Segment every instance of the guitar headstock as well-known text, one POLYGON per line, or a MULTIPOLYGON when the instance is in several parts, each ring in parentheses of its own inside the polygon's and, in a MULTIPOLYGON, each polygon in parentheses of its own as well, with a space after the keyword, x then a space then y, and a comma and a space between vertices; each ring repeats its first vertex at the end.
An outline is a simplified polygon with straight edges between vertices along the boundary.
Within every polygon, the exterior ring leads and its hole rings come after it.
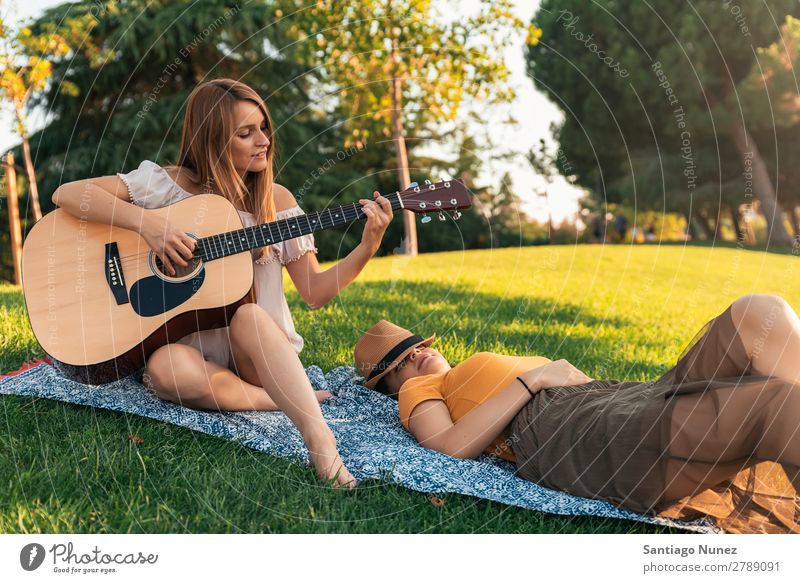
MULTIPOLYGON (((398 193, 403 205, 404 209, 423 214, 447 211, 454 211, 453 217, 456 219, 460 217, 459 209, 469 208, 471 204, 470 195, 462 180, 458 179, 432 183, 427 179, 423 185, 412 184, 406 189, 398 193)), ((440 213, 440 219, 444 221, 444 215, 440 213)))

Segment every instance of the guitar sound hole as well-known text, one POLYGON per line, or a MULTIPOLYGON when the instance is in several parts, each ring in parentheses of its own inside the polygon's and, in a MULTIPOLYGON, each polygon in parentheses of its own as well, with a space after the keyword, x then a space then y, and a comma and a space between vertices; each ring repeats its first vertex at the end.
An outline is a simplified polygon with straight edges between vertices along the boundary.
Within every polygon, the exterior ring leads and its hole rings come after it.
POLYGON ((158 271, 166 277, 171 278, 181 278, 186 277, 197 271, 202 261, 200 257, 194 255, 188 262, 188 266, 185 267, 172 261, 171 262, 176 273, 172 275, 167 271, 161 259, 157 255, 155 258, 155 264, 158 271))

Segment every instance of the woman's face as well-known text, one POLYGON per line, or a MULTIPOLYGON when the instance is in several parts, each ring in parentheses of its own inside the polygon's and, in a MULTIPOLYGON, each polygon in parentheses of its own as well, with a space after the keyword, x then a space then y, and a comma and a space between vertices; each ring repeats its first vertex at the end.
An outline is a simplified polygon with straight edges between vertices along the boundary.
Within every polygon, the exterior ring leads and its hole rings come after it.
POLYGON ((451 369, 449 362, 443 357, 439 351, 433 348, 424 346, 418 346, 401 361, 388 373, 384 377, 389 395, 396 396, 403 384, 408 380, 415 377, 446 372, 451 369))
POLYGON ((234 109, 234 134, 230 142, 230 152, 233 164, 238 173, 243 176, 248 172, 260 172, 267 169, 267 150, 271 144, 267 134, 268 127, 267 121, 258 106, 250 101, 238 101, 234 109))

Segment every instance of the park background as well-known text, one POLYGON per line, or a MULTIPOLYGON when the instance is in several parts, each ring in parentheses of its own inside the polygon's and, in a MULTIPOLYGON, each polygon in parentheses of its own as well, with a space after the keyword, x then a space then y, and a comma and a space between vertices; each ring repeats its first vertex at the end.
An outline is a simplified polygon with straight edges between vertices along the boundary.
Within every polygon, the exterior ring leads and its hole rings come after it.
MULTIPOLYGON (((656 3, 471 1, 366 2, 236 1, 157 2, 159 1, 2 3, 2 84, 4 133, 0 145, 14 154, 23 234, 38 215, 27 176, 35 174, 41 214, 53 209, 50 197, 59 184, 83 178, 129 171, 143 159, 172 164, 179 146, 183 106, 191 89, 204 79, 223 76, 242 78, 265 97, 279 129, 277 181, 288 187, 307 211, 354 200, 376 189, 390 193, 400 185, 393 111, 399 111, 411 180, 462 177, 474 193, 475 206, 460 222, 418 231, 420 252, 555 243, 705 241, 786 248, 800 231, 794 136, 800 122, 794 66, 798 56, 797 2, 773 1, 744 6, 732 1, 696 2, 681 11, 656 3), (393 102, 396 79, 400 98, 393 102)), ((359 241, 359 225, 345 232, 319 233, 322 260, 344 255, 359 241)), ((14 281, 9 230, 0 228, 0 279, 14 281)), ((402 221, 394 221, 380 253, 395 253, 402 245, 402 221)), ((0 204, 0 224, 8 225, 5 179, 0 204)))
MULTIPOLYGON (((794 264, 798 226, 798 86, 794 66, 800 54, 800 5, 793 1, 696 0, 690 3, 548 0, 540 2, 368 1, 95 1, 2 5, 0 76, 6 127, 1 146, 13 154, 23 236, 37 218, 30 176, 34 175, 41 214, 52 210, 51 193, 65 181, 132 170, 144 159, 172 164, 177 153, 186 98, 199 81, 217 77, 241 78, 263 95, 277 125, 277 177, 308 211, 353 201, 374 191, 392 192, 407 179, 463 178, 473 193, 474 206, 459 220, 418 225, 419 257, 403 255, 403 221, 395 219, 376 258, 353 285, 323 310, 308 310, 289 286, 288 296, 298 330, 307 339, 302 362, 328 369, 352 362, 351 349, 360 332, 385 315, 422 333, 439 332, 441 350, 454 362, 477 350, 566 358, 594 378, 651 379, 669 368, 696 330, 739 295, 755 291, 780 294, 798 307, 800 295, 794 264), (402 135, 408 164, 398 155, 402 135)), ((300 531, 305 532, 661 532, 667 529, 619 521, 551 516, 458 496, 429 497, 381 483, 343 497, 318 487, 310 470, 232 444, 150 421, 35 399, 0 398, 3 419, 1 473, 8 478, 0 503, 0 532, 300 531)), ((27 324, 21 290, 14 280, 8 221, 8 170, 5 166, 0 199, 0 281, 0 338, 0 373, 43 355, 27 324)), ((342 257, 360 240, 360 226, 316 234, 322 261, 342 257)))

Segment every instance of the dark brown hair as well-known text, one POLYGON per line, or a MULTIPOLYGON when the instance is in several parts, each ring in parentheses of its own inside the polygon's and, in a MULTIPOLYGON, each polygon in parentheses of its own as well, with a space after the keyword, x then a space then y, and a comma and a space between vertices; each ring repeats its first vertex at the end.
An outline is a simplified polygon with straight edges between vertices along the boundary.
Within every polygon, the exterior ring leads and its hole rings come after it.
POLYGON ((386 382, 386 376, 384 376, 375 384, 374 390, 385 395, 388 395, 388 386, 386 382))

